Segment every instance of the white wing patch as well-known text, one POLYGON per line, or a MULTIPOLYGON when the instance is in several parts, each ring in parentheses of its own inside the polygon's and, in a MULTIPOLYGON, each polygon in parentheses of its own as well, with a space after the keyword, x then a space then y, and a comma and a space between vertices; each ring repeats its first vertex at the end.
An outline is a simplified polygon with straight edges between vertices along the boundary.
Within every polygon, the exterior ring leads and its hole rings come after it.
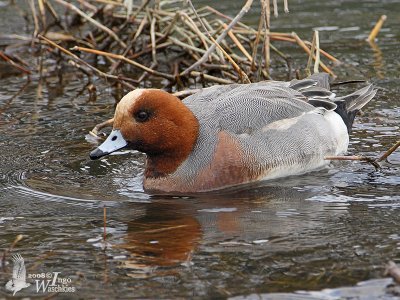
POLYGON ((266 126, 263 127, 262 130, 264 132, 268 130, 278 130, 282 131, 287 130, 298 122, 300 118, 301 118, 306 114, 304 113, 299 116, 291 118, 288 118, 276 121, 271 123, 266 126))

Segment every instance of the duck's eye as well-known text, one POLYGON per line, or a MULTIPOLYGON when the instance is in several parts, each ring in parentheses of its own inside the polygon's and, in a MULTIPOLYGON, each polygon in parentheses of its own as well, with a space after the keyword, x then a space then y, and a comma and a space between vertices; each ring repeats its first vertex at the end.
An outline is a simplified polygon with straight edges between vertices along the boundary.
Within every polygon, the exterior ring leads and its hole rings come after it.
POLYGON ((142 111, 139 111, 135 114, 134 119, 135 117, 136 121, 140 122, 144 122, 148 120, 150 116, 149 112, 141 110, 142 111))

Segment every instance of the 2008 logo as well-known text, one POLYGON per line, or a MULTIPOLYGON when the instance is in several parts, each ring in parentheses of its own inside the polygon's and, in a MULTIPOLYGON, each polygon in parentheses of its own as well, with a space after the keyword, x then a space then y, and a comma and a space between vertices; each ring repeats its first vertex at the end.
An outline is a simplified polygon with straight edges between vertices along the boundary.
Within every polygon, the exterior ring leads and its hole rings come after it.
POLYGON ((10 291, 15 295, 19 291, 30 286, 32 284, 28 282, 27 283, 27 279, 34 280, 36 288, 36 293, 42 292, 43 293, 54 293, 52 292, 61 293, 71 293, 76 291, 75 287, 71 285, 73 280, 69 277, 60 277, 61 272, 50 272, 32 273, 26 274, 26 270, 24 260, 20 254, 15 254, 12 258, 14 264, 13 269, 12 279, 6 283, 6 289, 10 291))

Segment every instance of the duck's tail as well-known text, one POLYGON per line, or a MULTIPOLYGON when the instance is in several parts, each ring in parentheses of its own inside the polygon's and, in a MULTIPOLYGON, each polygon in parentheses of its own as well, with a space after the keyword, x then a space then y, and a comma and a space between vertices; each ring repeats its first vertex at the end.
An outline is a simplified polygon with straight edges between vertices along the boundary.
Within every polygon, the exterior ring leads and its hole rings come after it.
POLYGON ((337 106, 335 112, 339 114, 342 118, 347 127, 349 133, 350 132, 356 115, 360 110, 363 107, 374 97, 377 91, 372 84, 367 86, 348 95, 341 97, 335 97, 334 102, 337 106))
POLYGON ((336 97, 336 95, 330 91, 329 74, 325 73, 315 73, 307 78, 300 80, 292 80, 289 85, 289 87, 298 91, 304 95, 309 103, 317 107, 323 107, 329 110, 333 110, 341 116, 348 129, 348 132, 350 132, 356 115, 360 110, 364 106, 374 97, 377 91, 371 84, 348 95, 341 97, 336 97))

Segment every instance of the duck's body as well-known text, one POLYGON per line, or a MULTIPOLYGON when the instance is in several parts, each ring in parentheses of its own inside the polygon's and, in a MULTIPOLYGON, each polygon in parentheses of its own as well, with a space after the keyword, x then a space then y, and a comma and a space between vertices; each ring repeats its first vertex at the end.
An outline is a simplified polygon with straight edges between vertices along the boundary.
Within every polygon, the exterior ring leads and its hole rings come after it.
POLYGON ((319 74, 303 81, 281 82, 263 82, 244 85, 239 84, 206 88, 182 101, 167 93, 157 90, 136 90, 125 96, 117 106, 113 132, 100 148, 91 153, 91 158, 97 158, 127 145, 148 154, 148 159, 144 181, 144 189, 155 192, 181 193, 204 192, 256 181, 301 174, 320 168, 328 163, 323 157, 341 154, 346 151, 349 143, 348 128, 352 123, 356 111, 374 96, 375 90, 370 86, 343 98, 337 98, 330 92, 326 74, 319 74), (148 112, 148 119, 143 121, 135 117, 139 112, 148 112), (345 109, 352 105, 353 110, 345 109), (334 101, 340 104, 338 108, 334 101))

